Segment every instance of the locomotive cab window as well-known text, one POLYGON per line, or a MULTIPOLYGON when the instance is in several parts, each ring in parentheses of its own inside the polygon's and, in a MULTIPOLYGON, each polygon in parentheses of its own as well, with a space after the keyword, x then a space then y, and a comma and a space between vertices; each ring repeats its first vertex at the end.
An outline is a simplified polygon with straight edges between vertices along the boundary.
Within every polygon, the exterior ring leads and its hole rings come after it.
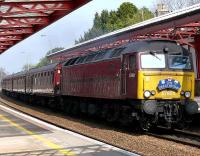
POLYGON ((150 69, 154 68, 152 69, 161 69, 166 67, 165 59, 165 55, 163 54, 158 54, 156 53, 152 54, 148 53, 150 54, 142 54, 141 57, 141 67, 143 68, 150 69))
POLYGON ((177 55, 170 55, 169 54, 168 59, 169 68, 174 69, 185 69, 187 70, 192 69, 192 65, 190 59, 190 57, 189 56, 177 55))

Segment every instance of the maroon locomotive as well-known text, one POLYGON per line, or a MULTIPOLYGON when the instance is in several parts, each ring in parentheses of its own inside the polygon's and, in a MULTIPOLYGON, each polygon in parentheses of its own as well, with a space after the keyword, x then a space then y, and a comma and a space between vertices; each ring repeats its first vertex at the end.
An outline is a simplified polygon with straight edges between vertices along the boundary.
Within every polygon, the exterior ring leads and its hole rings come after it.
POLYGON ((109 121, 119 121, 123 124, 127 124, 135 120, 139 120, 143 129, 148 129, 157 124, 164 124, 168 126, 175 126, 182 125, 194 114, 198 112, 198 106, 194 99, 194 74, 191 54, 185 49, 173 41, 165 40, 142 40, 140 41, 135 41, 119 47, 92 52, 83 56, 75 57, 60 63, 48 65, 41 68, 32 69, 27 72, 22 72, 6 77, 2 82, 2 90, 5 94, 21 98, 30 102, 36 101, 40 101, 45 104, 58 108, 66 112, 75 114, 82 113, 99 116, 109 121))

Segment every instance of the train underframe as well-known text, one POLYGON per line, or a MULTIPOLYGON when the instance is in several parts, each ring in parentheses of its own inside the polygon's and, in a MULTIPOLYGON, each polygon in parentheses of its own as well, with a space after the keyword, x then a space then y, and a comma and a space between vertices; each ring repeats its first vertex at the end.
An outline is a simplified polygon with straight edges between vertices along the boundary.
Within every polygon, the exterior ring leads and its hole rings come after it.
POLYGON ((26 102, 33 105, 40 105, 61 111, 68 115, 81 115, 81 114, 89 116, 94 116, 100 118, 109 122, 114 122, 119 123, 124 126, 128 126, 132 125, 139 124, 142 129, 146 131, 154 128, 159 125, 161 125, 170 128, 185 128, 186 124, 192 122, 192 116, 195 112, 198 107, 194 101, 181 101, 159 100, 135 100, 131 99, 127 100, 112 100, 104 99, 88 98, 68 96, 52 96, 41 94, 42 95, 24 94, 15 92, 3 91, 4 94, 26 102))

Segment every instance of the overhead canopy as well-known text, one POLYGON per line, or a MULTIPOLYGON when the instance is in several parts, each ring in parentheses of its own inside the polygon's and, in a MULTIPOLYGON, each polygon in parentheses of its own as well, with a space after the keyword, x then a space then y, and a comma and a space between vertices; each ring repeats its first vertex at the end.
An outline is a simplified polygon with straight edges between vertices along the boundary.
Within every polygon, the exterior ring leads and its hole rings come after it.
POLYGON ((66 15, 83 5, 90 1, 91 0, 0 0, 0 53, 2 53, 6 51, 6 50, 22 40, 33 34, 38 31, 66 15))
POLYGON ((56 53, 50 54, 48 57, 51 59, 63 59, 73 57, 84 54, 88 52, 119 45, 131 41, 129 40, 134 40, 148 38, 164 38, 176 40, 183 44, 187 44, 192 46, 194 45, 187 40, 194 37, 194 35, 199 34, 200 26, 200 3, 190 7, 175 11, 165 15, 153 18, 149 20, 124 28, 102 36, 96 38, 76 45, 69 48, 56 53))

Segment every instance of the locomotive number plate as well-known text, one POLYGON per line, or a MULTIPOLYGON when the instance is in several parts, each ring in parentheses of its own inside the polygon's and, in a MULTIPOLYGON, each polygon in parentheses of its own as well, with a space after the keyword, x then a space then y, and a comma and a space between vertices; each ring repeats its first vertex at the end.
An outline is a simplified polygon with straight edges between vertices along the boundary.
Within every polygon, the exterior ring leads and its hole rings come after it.
POLYGON ((173 91, 162 91, 161 94, 163 96, 175 96, 177 94, 173 91))

